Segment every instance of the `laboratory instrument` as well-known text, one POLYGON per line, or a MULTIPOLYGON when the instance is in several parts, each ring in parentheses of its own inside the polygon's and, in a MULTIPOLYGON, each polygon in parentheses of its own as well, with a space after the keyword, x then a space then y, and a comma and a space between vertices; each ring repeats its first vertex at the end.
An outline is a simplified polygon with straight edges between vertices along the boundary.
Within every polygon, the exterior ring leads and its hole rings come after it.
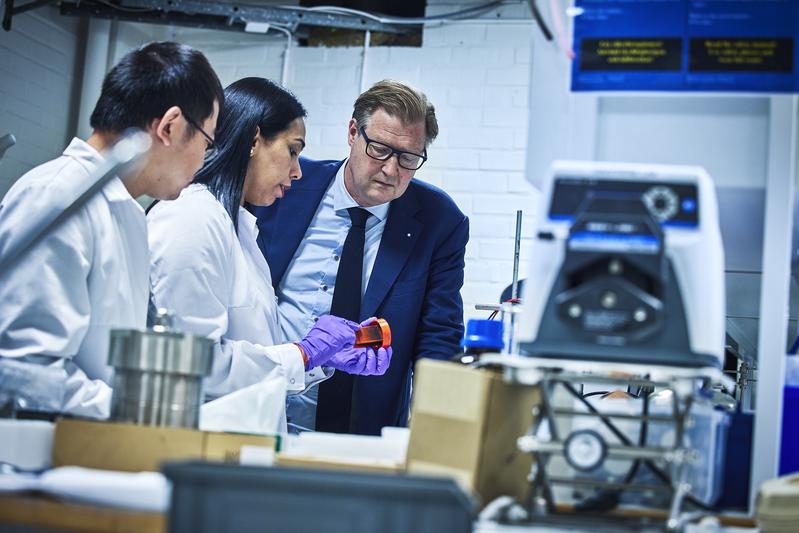
POLYGON ((527 356, 693 367, 722 367, 725 333, 724 255, 719 227, 715 190, 710 176, 701 167, 581 162, 555 162, 544 188, 545 207, 541 211, 537 235, 530 253, 532 267, 529 278, 537 281, 526 285, 524 298, 526 309, 520 329, 520 352, 527 356))
POLYGON ((144 330, 126 329, 112 330, 108 361, 109 365, 115 368, 111 409, 111 421, 128 422, 146 425, 197 428, 199 424, 199 414, 203 398, 202 381, 212 368, 214 340, 183 333, 173 329, 171 316, 164 310, 159 310, 155 318, 153 328, 144 330))
POLYGON ((569 503, 583 513, 603 513, 632 498, 636 504, 667 509, 667 529, 678 530, 713 504, 719 494, 727 417, 710 403, 714 385, 734 386, 721 371, 725 336, 724 262, 714 188, 710 176, 700 167, 557 161, 553 164, 544 183, 537 233, 530 255, 531 266, 523 297, 525 304, 517 333, 518 347, 510 354, 484 356, 479 364, 502 366, 507 380, 540 388, 542 399, 532 429, 518 439, 518 449, 534 456, 530 497, 525 503, 530 517, 556 515, 560 503, 569 503), (701 511, 684 512, 686 501, 701 511))

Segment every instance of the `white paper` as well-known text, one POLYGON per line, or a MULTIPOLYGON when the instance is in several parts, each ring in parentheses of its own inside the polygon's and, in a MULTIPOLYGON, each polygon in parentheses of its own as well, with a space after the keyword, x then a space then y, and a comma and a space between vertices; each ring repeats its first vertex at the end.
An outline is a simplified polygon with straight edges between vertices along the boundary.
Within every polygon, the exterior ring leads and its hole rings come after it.
POLYGON ((240 450, 240 465, 259 466, 271 466, 274 464, 276 453, 274 449, 263 446, 243 445, 240 450))
POLYGON ((320 432, 304 432, 297 435, 290 435, 284 441, 284 447, 282 453, 287 456, 314 457, 324 459, 383 462, 404 464, 409 440, 409 430, 405 428, 394 428, 384 427, 380 436, 340 434, 320 432))
POLYGON ((285 373, 282 367, 275 367, 264 379, 257 383, 202 405, 200 412, 200 429, 204 431, 229 432, 270 435, 287 432, 285 411, 286 385, 285 373))
POLYGON ((0 458, 0 462, 9 464, 21 470, 43 470, 51 466, 52 448, 55 424, 49 422, 34 420, 0 419, 0 458))
POLYGON ((160 473, 152 472, 129 473, 90 469, 79 467, 61 467, 46 472, 38 476, 19 474, 10 474, 0 475, 0 492, 12 492, 36 490, 65 499, 91 504, 155 512, 165 512, 169 507, 171 488, 169 481, 160 473))

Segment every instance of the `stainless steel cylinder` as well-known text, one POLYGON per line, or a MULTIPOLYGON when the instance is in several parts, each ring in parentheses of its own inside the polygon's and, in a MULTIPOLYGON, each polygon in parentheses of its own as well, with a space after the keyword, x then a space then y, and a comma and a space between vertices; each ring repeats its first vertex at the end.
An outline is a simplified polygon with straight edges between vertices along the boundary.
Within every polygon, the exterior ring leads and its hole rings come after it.
POLYGON ((112 330, 108 363, 115 368, 111 413, 111 420, 157 426, 197 428, 199 423, 199 409, 202 402, 202 379, 211 371, 214 340, 179 333, 162 326, 157 326, 151 330, 112 330))

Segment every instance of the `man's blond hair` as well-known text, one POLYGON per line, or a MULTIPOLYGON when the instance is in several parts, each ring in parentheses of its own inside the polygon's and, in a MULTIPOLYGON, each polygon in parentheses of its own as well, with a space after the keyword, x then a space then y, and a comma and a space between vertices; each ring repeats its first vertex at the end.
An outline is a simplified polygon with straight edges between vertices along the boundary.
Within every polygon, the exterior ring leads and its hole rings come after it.
POLYGON ((404 125, 424 122, 426 135, 425 146, 429 146, 438 134, 438 126, 434 107, 423 93, 408 85, 398 81, 386 79, 376 83, 370 88, 359 96, 355 102, 352 116, 360 126, 366 127, 371 117, 376 110, 381 109, 391 116, 400 119, 404 125))

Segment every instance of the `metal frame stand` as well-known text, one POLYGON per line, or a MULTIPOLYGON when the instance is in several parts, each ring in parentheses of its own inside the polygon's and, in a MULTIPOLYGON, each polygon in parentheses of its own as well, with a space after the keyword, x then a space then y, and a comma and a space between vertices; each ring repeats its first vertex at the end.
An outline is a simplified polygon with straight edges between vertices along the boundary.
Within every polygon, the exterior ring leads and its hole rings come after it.
POLYGON ((520 451, 532 454, 535 459, 530 477, 531 489, 525 506, 530 518, 555 515, 557 511, 554 488, 558 485, 622 490, 639 490, 669 492, 670 500, 665 528, 670 531, 679 531, 687 524, 705 516, 706 512, 684 512, 684 502, 694 500, 690 495, 691 487, 685 480, 689 464, 697 458, 697 452, 686 445, 685 432, 692 408, 698 399, 697 392, 718 383, 730 387, 735 383, 716 369, 695 369, 612 364, 583 361, 537 359, 515 356, 498 356, 482 356, 481 365, 497 365, 503 367, 507 381, 540 388, 542 401, 535 414, 535 423, 528 434, 519 438, 517 444, 520 451), (602 459, 625 459, 634 461, 630 475, 620 481, 591 478, 577 474, 571 477, 555 475, 550 467, 552 457, 565 457, 568 439, 560 433, 557 422, 567 417, 597 417, 621 444, 605 445, 602 459), (648 405, 640 414, 602 413, 580 393, 580 386, 585 383, 655 388, 672 391, 671 412, 669 416, 649 414, 648 405), (673 424, 675 436, 673 445, 668 447, 653 446, 646 444, 646 432, 637 444, 618 428, 613 419, 637 421, 641 423, 673 424), (584 406, 586 411, 555 406, 553 401, 557 389, 562 389, 584 406), (635 475, 640 465, 647 468, 660 480, 661 484, 636 482, 635 475), (538 438, 540 428, 546 420, 549 427, 549 438, 538 438), (660 461, 672 466, 672 474, 665 471, 654 461, 660 461))

